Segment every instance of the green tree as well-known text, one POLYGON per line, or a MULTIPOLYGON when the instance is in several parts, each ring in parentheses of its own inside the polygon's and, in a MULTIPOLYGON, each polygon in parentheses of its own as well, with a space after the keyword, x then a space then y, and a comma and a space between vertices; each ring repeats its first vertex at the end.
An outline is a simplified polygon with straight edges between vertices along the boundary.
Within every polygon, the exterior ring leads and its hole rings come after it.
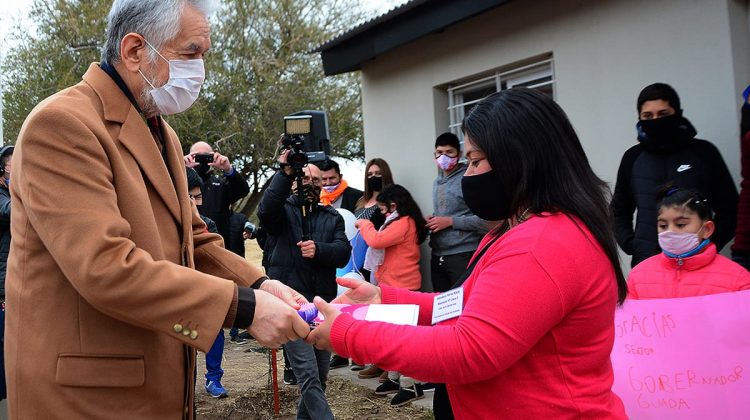
MULTIPOLYGON (((359 5, 354 0, 224 0, 212 19, 212 50, 205 60, 207 79, 198 102, 186 112, 166 118, 179 134, 186 151, 194 141, 205 140, 233 160, 235 166, 249 181, 251 194, 236 207, 247 215, 253 212, 274 169, 278 138, 283 129, 283 116, 299 110, 316 109, 328 112, 332 152, 337 157, 360 160, 364 157, 359 76, 357 72, 325 78, 319 55, 310 53, 314 48, 362 19, 359 5)), ((29 16, 39 30, 32 34, 17 28, 14 34, 17 46, 8 53, 2 65, 5 142, 14 141, 26 116, 35 105, 54 92, 77 83, 92 61, 98 62, 110 0, 36 0, 29 16)))
POLYGON ((112 1, 94 0, 82 1, 48 0, 35 0, 30 9, 28 20, 33 23, 35 30, 31 31, 17 23, 14 27, 9 39, 15 46, 6 55, 0 68, 3 88, 3 126, 4 144, 14 143, 23 122, 30 111, 45 98, 58 91, 79 82, 90 63, 99 60, 101 45, 106 24, 106 16, 112 1))

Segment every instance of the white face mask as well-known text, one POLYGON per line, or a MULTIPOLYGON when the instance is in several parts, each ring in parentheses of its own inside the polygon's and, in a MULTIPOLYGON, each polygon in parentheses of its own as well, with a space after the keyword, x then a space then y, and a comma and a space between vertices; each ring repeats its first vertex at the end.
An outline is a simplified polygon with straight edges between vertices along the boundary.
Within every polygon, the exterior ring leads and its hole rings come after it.
POLYGON ((169 79, 163 86, 156 88, 143 74, 139 69, 139 72, 146 82, 153 88, 150 93, 161 114, 164 115, 171 115, 183 112, 189 108, 198 98, 203 83, 205 79, 205 71, 204 64, 202 59, 179 60, 168 60, 161 55, 151 44, 146 41, 147 45, 153 49, 162 59, 168 62, 169 66, 169 79))
POLYGON ((328 193, 330 193, 334 192, 339 186, 340 184, 341 183, 330 186, 324 186, 321 188, 327 192, 328 193))

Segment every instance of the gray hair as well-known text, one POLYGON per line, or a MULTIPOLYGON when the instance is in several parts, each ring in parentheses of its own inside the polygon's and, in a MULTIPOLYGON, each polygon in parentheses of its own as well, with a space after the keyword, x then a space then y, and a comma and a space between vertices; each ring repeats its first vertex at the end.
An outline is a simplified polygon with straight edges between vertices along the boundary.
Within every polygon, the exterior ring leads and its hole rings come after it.
MULTIPOLYGON (((214 8, 214 0, 115 0, 109 13, 106 31, 106 40, 102 49, 101 61, 114 64, 120 61, 120 45, 123 37, 129 33, 137 33, 141 35, 157 50, 176 37, 179 31, 181 17, 185 6, 190 5, 196 8, 208 16, 214 8)), ((155 52, 149 48, 149 57, 152 62, 156 57, 155 52)))

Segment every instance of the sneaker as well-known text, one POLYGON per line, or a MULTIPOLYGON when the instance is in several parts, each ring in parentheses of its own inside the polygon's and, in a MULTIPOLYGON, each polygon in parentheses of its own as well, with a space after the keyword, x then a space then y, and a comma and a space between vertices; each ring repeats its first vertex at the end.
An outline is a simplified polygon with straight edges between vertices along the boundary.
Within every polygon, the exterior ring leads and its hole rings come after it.
POLYGON ((296 385, 297 383, 297 379, 292 369, 284 369, 283 379, 283 383, 287 385, 296 385))
POLYGON ((383 371, 383 370, 374 365, 370 365, 370 366, 363 370, 358 373, 358 378, 362 379, 375 378, 379 376, 383 371))
POLYGON ((349 364, 349 359, 338 355, 333 355, 333 356, 330 361, 329 369, 335 369, 348 366, 349 364))
POLYGON ((240 332, 238 335, 238 337, 246 340, 254 340, 254 338, 247 330, 240 332))
POLYGON ((232 336, 230 339, 231 342, 237 345, 243 345, 247 343, 247 340, 243 338, 239 335, 235 335, 237 336, 232 336))
POLYGON ((228 393, 220 383, 219 381, 207 381, 205 387, 206 392, 212 397, 219 399, 228 397, 228 393))
POLYGON ((357 364, 356 362, 352 361, 351 370, 354 371, 360 371, 365 369, 365 366, 363 365, 357 364))
POLYGON ((400 388, 398 383, 393 381, 390 379, 378 386, 375 391, 375 395, 386 395, 398 392, 400 388))
POLYGON ((402 387, 395 396, 391 399, 390 405, 394 407, 399 407, 407 404, 412 401, 424 398, 424 394, 419 384, 415 384, 410 387, 402 387))
POLYGON ((430 382, 426 382, 426 383, 421 384, 422 391, 425 392, 434 392, 435 390, 435 384, 430 382))

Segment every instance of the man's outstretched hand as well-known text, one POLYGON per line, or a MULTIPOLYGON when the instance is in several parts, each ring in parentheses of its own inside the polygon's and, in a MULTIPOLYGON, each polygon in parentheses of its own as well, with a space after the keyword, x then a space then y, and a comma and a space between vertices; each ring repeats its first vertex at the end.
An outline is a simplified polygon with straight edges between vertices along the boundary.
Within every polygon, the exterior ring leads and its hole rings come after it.
MULTIPOLYGON (((263 290, 255 290, 255 312, 252 325, 247 329, 253 337, 261 344, 270 348, 277 348, 289 341, 307 338, 310 332, 310 327, 290 304, 263 290)), ((261 288, 265 287, 266 280, 261 288)))

